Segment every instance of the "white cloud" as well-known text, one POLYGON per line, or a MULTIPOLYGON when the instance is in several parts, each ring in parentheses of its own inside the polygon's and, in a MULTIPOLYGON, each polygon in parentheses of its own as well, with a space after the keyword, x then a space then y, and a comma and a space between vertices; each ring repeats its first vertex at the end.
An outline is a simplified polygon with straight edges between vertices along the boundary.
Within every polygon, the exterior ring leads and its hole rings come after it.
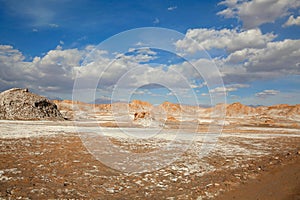
POLYGON ((116 57, 118 59, 122 59, 131 60, 132 62, 136 62, 138 63, 143 62, 147 62, 153 60, 157 58, 156 56, 157 54, 156 52, 151 50, 152 49, 145 47, 147 48, 130 48, 126 54, 118 54, 117 52, 116 57))
POLYGON ((155 25, 160 23, 160 20, 157 18, 155 18, 153 22, 154 25, 155 23, 155 25))
POLYGON ((292 73, 295 74, 300 74, 300 66, 297 65, 300 63, 300 40, 291 40, 287 39, 283 41, 273 42, 269 42, 266 48, 255 50, 249 50, 244 56, 248 58, 244 65, 248 71, 253 71, 262 72, 264 71, 268 72, 275 71, 280 71, 281 73, 288 74, 292 73))
POLYGON ((243 26, 248 29, 254 28, 259 26, 262 24, 273 22, 277 19, 284 16, 288 15, 291 9, 295 9, 300 7, 300 1, 296 0, 239 0, 226 0, 219 3, 219 5, 223 5, 227 7, 217 14, 229 18, 237 18, 243 22, 243 26))
POLYGON ((189 85, 192 87, 190 88, 196 89, 197 88, 201 88, 203 86, 201 85, 193 84, 189 85))
POLYGON ((298 89, 296 90, 291 91, 287 90, 280 90, 280 92, 275 95, 273 95, 265 96, 264 98, 260 98, 254 95, 250 95, 242 98, 242 103, 250 105, 250 104, 255 105, 270 105, 283 104, 281 103, 288 104, 297 104, 299 103, 298 99, 300 99, 300 92, 298 89))
POLYGON ((300 26, 300 16, 299 16, 295 18, 294 17, 292 14, 288 19, 283 26, 284 27, 286 27, 294 25, 300 26))
POLYGON ((135 90, 133 94, 138 95, 144 95, 145 93, 145 91, 141 90, 135 90))
POLYGON ((140 47, 145 46, 150 46, 140 41, 138 42, 134 45, 140 47))
POLYGON ((16 62, 21 61, 25 58, 19 50, 13 48, 12 46, 8 45, 0 45, 0 58, 2 62, 10 62, 14 61, 16 62))
POLYGON ((54 28, 58 28, 60 26, 57 24, 52 23, 48 25, 50 26, 48 27, 54 28))
POLYGON ((173 96, 175 95, 171 92, 169 92, 165 95, 169 96, 173 96))
POLYGON ((213 93, 220 93, 227 92, 225 93, 229 92, 232 92, 237 90, 237 88, 229 87, 216 87, 218 88, 211 89, 210 92, 213 93))
POLYGON ((171 6, 167 8, 168 11, 172 11, 178 8, 176 7, 178 6, 171 6))
POLYGON ((9 45, 0 45, 0 90, 4 90, 9 88, 14 87, 17 85, 20 87, 27 87, 30 83, 32 80, 30 77, 34 68, 32 66, 30 62, 25 62, 24 60, 25 58, 22 53, 18 50, 9 45))
POLYGON ((24 1, 11 0, 9 1, 2 1, 3 5, 4 6, 9 10, 10 14, 20 17, 29 19, 32 23, 31 22, 30 26, 38 27, 43 26, 49 26, 49 25, 55 17, 57 9, 52 9, 56 7, 58 7, 57 2, 53 3, 56 4, 55 6, 50 4, 52 4, 52 2, 47 2, 41 3, 37 1, 30 1, 32 2, 24 1))
POLYGON ((170 88, 191 88, 190 81, 193 77, 189 77, 186 73, 179 71, 182 65, 174 66, 171 68, 158 64, 153 67, 148 64, 140 63, 142 61, 148 61, 154 58, 157 53, 149 49, 138 49, 133 55, 127 56, 120 56, 116 59, 107 56, 106 51, 94 49, 94 46, 88 46, 83 49, 64 49, 60 47, 48 52, 43 56, 39 57, 35 57, 32 61, 24 62, 25 58, 21 52, 8 45, 0 45, 0 79, 1 89, 7 89, 10 87, 27 87, 37 91, 47 92, 68 93, 72 91, 75 77, 80 84, 80 89, 85 89, 99 87, 105 89, 112 89, 117 83, 121 87, 137 88, 147 84, 160 83, 170 88), (117 82, 123 77, 125 77, 122 83, 117 82), (88 56, 88 52, 92 53, 88 56))
MULTIPOLYGON (((125 57, 115 60, 106 56, 106 52, 99 50, 94 50, 91 58, 85 60, 82 64, 82 59, 86 57, 88 52, 95 48, 92 46, 88 46, 84 49, 64 49, 60 48, 52 50, 41 57, 36 57, 30 62, 24 60, 25 58, 21 52, 8 45, 0 45, 1 83, 1 88, 16 87, 26 87, 38 89, 45 91, 70 92, 73 86, 75 75, 84 83, 83 88, 90 88, 94 86, 92 80, 99 81, 100 88, 110 88, 115 85, 122 76, 128 75, 124 86, 137 87, 153 83, 161 83, 171 88, 198 88, 204 86, 195 84, 194 80, 208 81, 203 79, 205 76, 210 82, 214 80, 217 74, 211 71, 211 66, 214 62, 204 59, 195 60, 190 63, 186 62, 175 64, 167 67, 163 65, 157 65, 153 67, 147 64, 138 63, 142 60, 149 60, 138 56, 156 56, 155 52, 148 49, 142 49, 137 51, 137 55, 133 55, 129 58, 125 57), (197 66, 201 73, 199 73, 193 66, 197 66)), ((247 86, 242 84, 248 81, 260 79, 264 79, 276 76, 284 76, 288 74, 300 74, 300 51, 298 47, 300 46, 300 40, 285 40, 278 42, 270 42, 266 47, 259 49, 250 48, 234 52, 228 58, 222 59, 216 58, 217 64, 220 64, 224 79, 227 84, 226 88, 226 92, 232 92, 247 86), (241 59, 236 58, 240 63, 233 62, 233 57, 239 55, 241 59), (228 83, 241 83, 239 84, 232 84, 228 85, 228 83), (248 58, 244 60, 241 58, 248 58)), ((210 84, 210 88, 215 88, 210 92, 217 92, 221 90, 210 84)))
POLYGON ((238 88, 236 89, 243 88, 247 88, 251 86, 248 84, 230 84, 232 85, 228 85, 225 87, 238 88))
POLYGON ((255 96, 261 98, 265 98, 269 96, 273 96, 278 94, 281 92, 277 90, 272 90, 274 89, 270 90, 265 90, 261 92, 255 94, 255 96))
MULTIPOLYGON (((226 49, 227 53, 218 57, 213 58, 213 60, 220 69, 224 80, 226 84, 233 83, 246 83, 250 81, 270 79, 270 78, 286 76, 292 74, 300 74, 300 52, 299 48, 300 44, 300 40, 292 40, 288 39, 281 41, 273 41, 276 36, 272 33, 262 34, 259 29, 254 29, 242 31, 226 29, 219 30, 209 29, 191 29, 186 34, 185 38, 176 42, 177 48, 182 49, 186 52, 194 53, 198 51, 203 51, 202 47, 207 50, 222 49, 226 49)), ((205 73, 205 77, 210 77, 215 75, 210 73, 210 65, 205 63, 205 59, 199 59, 201 60, 191 62, 194 66, 200 66, 201 70, 205 73)), ((187 74, 190 78, 197 74, 194 70, 184 67, 181 73, 187 74)), ((231 1, 232 5, 236 1, 231 1)))
POLYGON ((201 96, 209 96, 209 93, 201 93, 201 96))
POLYGON ((264 79, 264 80, 277 77, 281 77, 289 75, 295 75, 300 74, 300 40, 282 40, 284 41, 269 42, 264 48, 258 49, 247 48, 234 52, 227 57, 220 59, 216 58, 215 60, 220 67, 221 65, 220 71, 222 72, 225 83, 240 83, 264 79))
POLYGON ((80 51, 76 49, 71 49, 67 50, 57 49, 49 51, 45 56, 41 57, 36 57, 31 61, 24 61, 25 58, 21 52, 11 46, 7 45, 0 45, 0 71, 1 89, 6 89, 10 87, 27 87, 36 90, 48 91, 52 91, 56 90, 61 92, 67 90, 69 91, 73 87, 74 71, 79 65, 83 51, 80 51))
MULTIPOLYGON (((68 49, 58 48, 47 52, 44 56, 36 57, 31 61, 25 61, 24 55, 18 50, 8 45, 0 45, 0 89, 2 90, 11 87, 27 87, 38 91, 62 93, 71 93, 76 75, 83 85, 81 89, 97 87, 107 90, 112 90, 121 77, 126 76, 121 87, 127 87, 136 88, 146 85, 156 83, 164 85, 168 88, 175 88, 174 94, 182 94, 182 89, 189 89, 191 96, 193 89, 205 86, 205 81, 209 81, 211 93, 230 93, 250 86, 244 83, 261 79, 265 79, 294 74, 300 74, 300 40, 286 40, 282 41, 269 42, 261 47, 251 48, 246 48, 232 52, 228 57, 222 58, 215 58, 214 60, 220 68, 225 82, 227 84, 225 89, 211 83, 219 75, 211 70, 214 64, 211 60, 205 59, 193 60, 168 66, 159 64, 154 67, 146 63, 141 63, 141 61, 150 61, 153 57, 157 56, 155 52, 150 49, 140 49, 133 54, 115 59, 108 56, 106 51, 98 50, 93 46, 88 46, 83 49, 68 49), (193 66, 199 67, 200 73, 196 70, 193 66), (92 56, 87 56, 92 50, 92 56), (209 80, 203 80, 205 76, 209 80), (203 85, 198 83, 203 81, 203 85)), ((263 96, 263 93, 256 95, 263 96)))
POLYGON ((266 46, 268 42, 272 41, 276 37, 273 33, 262 34, 259 29, 254 29, 243 31, 239 31, 235 29, 223 29, 219 30, 211 29, 207 29, 191 29, 186 33, 185 38, 176 42, 177 48, 182 49, 188 52, 193 53, 197 51, 202 51, 203 49, 208 50, 215 48, 218 49, 225 49, 230 52, 235 52, 233 51, 241 50, 247 48, 262 48, 266 46))
POLYGON ((213 89, 210 90, 210 93, 225 93, 223 92, 227 93, 236 91, 241 88, 246 88, 250 86, 247 84, 230 84, 232 85, 228 85, 223 87, 217 87, 213 89))

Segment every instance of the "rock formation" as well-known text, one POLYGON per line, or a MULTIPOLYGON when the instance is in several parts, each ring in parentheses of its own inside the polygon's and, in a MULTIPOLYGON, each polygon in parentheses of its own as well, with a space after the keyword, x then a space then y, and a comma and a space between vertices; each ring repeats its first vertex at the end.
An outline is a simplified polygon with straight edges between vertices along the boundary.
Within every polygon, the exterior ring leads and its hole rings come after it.
POLYGON ((229 117, 239 117, 250 116, 257 115, 257 109, 255 108, 250 107, 242 104, 238 102, 236 103, 232 103, 234 104, 227 105, 226 110, 226 116, 229 117))
POLYGON ((240 103, 226 104, 218 104, 214 107, 210 107, 206 108, 197 106, 192 106, 176 104, 169 102, 165 102, 161 105, 155 106, 149 103, 138 100, 134 100, 129 103, 122 102, 111 104, 98 104, 96 105, 69 101, 63 100, 65 101, 55 101, 57 104, 59 109, 63 114, 69 112, 70 116, 78 112, 82 113, 85 112, 91 114, 86 114, 86 120, 95 119, 100 119, 106 116, 120 116, 122 119, 122 116, 129 115, 126 119, 130 119, 134 125, 149 126, 153 126, 157 122, 159 126, 163 123, 168 123, 170 122, 175 123, 184 121, 191 122, 197 121, 201 124, 208 124, 215 120, 224 116, 220 113, 226 113, 224 124, 228 125, 243 125, 266 126, 271 126, 290 127, 292 123, 294 127, 300 127, 300 105, 285 105, 285 104, 270 106, 263 106, 253 107, 244 105, 240 103))
POLYGON ((130 103, 129 104, 129 108, 130 112, 134 112, 149 111, 151 110, 153 106, 150 103, 141 101, 139 100, 134 100, 130 103))
POLYGON ((32 93, 28 91, 27 89, 14 88, 0 93, 0 119, 13 120, 65 120, 57 108, 56 104, 55 104, 46 98, 32 93))
POLYGON ((148 112, 136 112, 134 115, 134 120, 143 119, 150 119, 151 117, 150 113, 148 112))
POLYGON ((146 111, 141 111, 143 112, 138 112, 134 113, 134 115, 133 124, 138 125, 145 127, 157 127, 161 126, 161 123, 154 118, 151 113, 146 111))

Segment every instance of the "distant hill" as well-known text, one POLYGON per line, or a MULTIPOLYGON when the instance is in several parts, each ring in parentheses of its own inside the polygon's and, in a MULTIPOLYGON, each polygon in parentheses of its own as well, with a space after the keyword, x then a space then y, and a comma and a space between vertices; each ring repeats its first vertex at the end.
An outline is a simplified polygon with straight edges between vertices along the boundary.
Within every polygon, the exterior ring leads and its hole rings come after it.
POLYGON ((161 124, 172 121, 178 123, 183 121, 188 122, 202 124, 208 124, 213 122, 220 123, 225 120, 225 125, 262 126, 270 126, 291 127, 300 128, 300 104, 294 105, 281 104, 270 106, 250 106, 244 105, 238 102, 230 104, 219 104, 213 107, 206 107, 183 105, 169 102, 165 102, 159 105, 153 105, 147 102, 138 100, 133 100, 129 103, 121 102, 115 102, 111 104, 107 102, 100 104, 97 100, 96 104, 90 104, 77 101, 67 100, 51 100, 28 91, 28 89, 14 88, 0 93, 0 119, 15 120, 63 120, 67 118, 72 120, 76 119, 85 120, 106 120, 113 121, 116 117, 124 120, 129 123, 131 121, 134 123, 142 121, 145 124, 149 124, 147 120, 154 124, 161 124))
POLYGON ((238 102, 230 104, 219 104, 214 107, 203 107, 175 104, 170 102, 166 102, 155 106, 147 102, 136 100, 132 100, 130 103, 118 102, 111 104, 89 104, 81 102, 68 100, 61 101, 57 100, 55 102, 58 106, 59 110, 68 118, 72 119, 76 118, 76 114, 80 119, 88 119, 99 120, 103 119, 103 116, 121 116, 128 115, 133 121, 141 116, 150 120, 157 120, 162 122, 167 121, 189 121, 194 123, 198 122, 200 124, 208 124, 214 121, 221 121, 225 120, 225 125, 264 126, 270 126, 291 127, 300 128, 300 104, 292 105, 283 104, 270 106, 258 106, 256 107, 244 105, 238 102))

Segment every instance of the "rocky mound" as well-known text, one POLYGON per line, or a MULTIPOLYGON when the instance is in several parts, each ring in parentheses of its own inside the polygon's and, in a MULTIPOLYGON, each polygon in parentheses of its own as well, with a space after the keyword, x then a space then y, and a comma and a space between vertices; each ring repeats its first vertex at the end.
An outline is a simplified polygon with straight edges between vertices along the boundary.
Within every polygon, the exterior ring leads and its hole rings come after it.
POLYGON ((67 118, 72 120, 76 114, 85 120, 95 119, 100 121, 104 119, 106 120, 111 119, 114 124, 113 118, 108 118, 111 116, 120 116, 120 118, 129 119, 135 125, 146 127, 153 127, 162 126, 167 123, 171 124, 183 122, 198 122, 203 125, 212 123, 213 120, 223 119, 224 111, 226 115, 225 122, 226 125, 243 125, 266 126, 291 127, 300 128, 300 104, 296 105, 289 105, 285 104, 269 106, 261 106, 255 107, 244 105, 238 102, 231 104, 218 104, 214 107, 204 107, 184 105, 169 102, 165 102, 160 105, 153 105, 149 103, 138 100, 133 100, 131 103, 121 102, 110 104, 88 104, 75 101, 65 100, 63 101, 55 101, 61 113, 67 118))
POLYGON ((138 112, 140 113, 136 112, 134 115, 134 120, 143 119, 151 119, 151 116, 149 112, 138 112))
POLYGON ((258 111, 258 109, 247 106, 242 104, 238 102, 236 103, 232 103, 234 104, 227 105, 226 110, 226 116, 229 117, 239 117, 250 116, 259 114, 258 111))
POLYGON ((65 120, 57 108, 56 104, 55 104, 46 98, 32 93, 28 91, 27 89, 14 88, 0 93, 0 119, 15 120, 65 120))
POLYGON ((134 112, 143 111, 147 111, 151 110, 153 106, 151 106, 153 105, 147 102, 144 102, 140 100, 133 100, 129 105, 129 107, 130 111, 134 112))
POLYGON ((182 108, 180 104, 177 104, 169 102, 165 102, 160 105, 167 113, 178 113, 182 111, 182 108))
POLYGON ((134 115, 133 124, 138 125, 144 127, 157 127, 161 126, 161 123, 154 118, 150 112, 146 111, 141 111, 143 112, 138 112, 134 113, 134 115))

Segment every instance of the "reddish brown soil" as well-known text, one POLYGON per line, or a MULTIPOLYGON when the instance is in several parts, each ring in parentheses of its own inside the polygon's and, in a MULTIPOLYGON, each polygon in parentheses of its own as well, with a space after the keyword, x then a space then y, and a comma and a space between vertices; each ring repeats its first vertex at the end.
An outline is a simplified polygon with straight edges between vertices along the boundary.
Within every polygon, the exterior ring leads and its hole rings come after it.
POLYGON ((268 171, 257 177, 257 179, 251 180, 233 190, 234 191, 229 191, 219 196, 216 200, 229 200, 233 199, 240 200, 240 199, 247 200, 300 200, 300 158, 290 163, 284 164, 286 165, 276 167, 268 171))
MULTIPOLYGON (((254 157, 239 155, 233 157, 216 154, 203 158, 200 162, 205 162, 217 169, 199 176, 194 172, 187 174, 178 170, 174 170, 170 167, 161 170, 139 174, 128 174, 116 171, 107 167, 97 160, 86 150, 81 141, 76 135, 58 135, 56 136, 27 138, 17 139, 0 139, 0 197, 6 199, 109 199, 196 199, 200 196, 204 199, 212 199, 218 195, 220 199, 299 199, 299 171, 300 157, 297 153, 300 148, 300 138, 278 138, 262 141, 253 139, 251 143, 256 144, 261 143, 273 153, 254 157), (238 160, 237 167, 231 168, 234 162, 238 160)), ((243 139, 225 138, 223 142, 240 145, 250 149, 255 147, 248 144, 251 139, 243 139)), ((185 163, 174 163, 179 166, 185 163)), ((185 156, 190 156, 188 151, 185 156)))

